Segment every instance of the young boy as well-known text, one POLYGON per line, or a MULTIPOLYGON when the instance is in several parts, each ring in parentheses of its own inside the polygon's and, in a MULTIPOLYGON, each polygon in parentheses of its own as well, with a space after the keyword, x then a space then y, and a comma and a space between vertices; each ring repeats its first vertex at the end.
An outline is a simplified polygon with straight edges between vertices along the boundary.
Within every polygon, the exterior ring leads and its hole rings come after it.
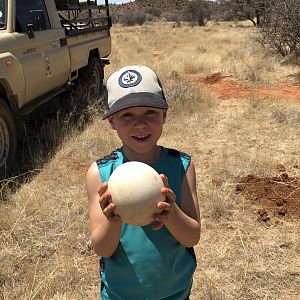
POLYGON ((154 71, 145 66, 129 66, 121 69, 111 75, 107 81, 108 101, 108 108, 102 119, 107 119, 112 129, 116 131, 122 143, 122 147, 114 151, 109 155, 93 163, 90 167, 87 174, 87 189, 89 201, 89 211, 90 235, 95 252, 100 256, 101 296, 103 300, 110 299, 117 300, 140 300, 151 299, 180 300, 189 299, 192 283, 193 274, 196 267, 196 259, 193 247, 198 243, 200 236, 200 220, 196 187, 196 178, 194 166, 189 155, 157 145, 161 135, 166 118, 168 106, 159 80, 154 71), (123 223, 120 217, 114 213, 116 206, 113 202, 107 188, 107 182, 114 169, 127 161, 139 161, 151 165, 161 176, 165 187, 160 190, 166 197, 166 201, 157 203, 158 208, 163 209, 161 214, 154 215, 152 224, 145 226, 133 226, 123 223))

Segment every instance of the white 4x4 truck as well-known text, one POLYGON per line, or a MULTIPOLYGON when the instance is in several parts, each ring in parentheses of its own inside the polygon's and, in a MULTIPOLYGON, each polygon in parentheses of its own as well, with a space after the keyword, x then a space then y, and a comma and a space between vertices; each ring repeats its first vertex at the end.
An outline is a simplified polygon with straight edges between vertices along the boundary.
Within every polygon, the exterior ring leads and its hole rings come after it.
POLYGON ((0 0, 0 178, 5 177, 12 169, 16 154, 18 142, 23 137, 23 122, 24 116, 30 114, 34 109, 63 92, 71 85, 77 84, 80 78, 87 78, 87 81, 91 82, 96 93, 100 91, 102 85, 104 65, 109 63, 108 57, 111 51, 111 41, 110 34, 111 20, 109 14, 108 0, 102 0, 102 4, 89 0, 85 2, 73 0, 0 0))

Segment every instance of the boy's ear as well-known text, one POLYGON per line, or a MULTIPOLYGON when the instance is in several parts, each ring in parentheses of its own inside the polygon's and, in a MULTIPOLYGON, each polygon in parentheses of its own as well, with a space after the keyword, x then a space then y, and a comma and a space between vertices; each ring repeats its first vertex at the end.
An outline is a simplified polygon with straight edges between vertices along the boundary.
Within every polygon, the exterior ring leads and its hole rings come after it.
POLYGON ((107 118, 108 121, 111 127, 111 128, 115 130, 115 126, 113 116, 111 116, 107 118))

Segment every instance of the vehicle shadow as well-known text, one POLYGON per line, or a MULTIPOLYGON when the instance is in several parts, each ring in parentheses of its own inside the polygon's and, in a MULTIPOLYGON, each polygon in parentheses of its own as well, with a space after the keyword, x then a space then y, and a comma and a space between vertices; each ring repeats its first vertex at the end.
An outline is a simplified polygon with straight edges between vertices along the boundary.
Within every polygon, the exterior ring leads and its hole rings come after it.
POLYGON ((72 132, 82 132, 89 124, 95 114, 104 110, 104 100, 106 93, 102 93, 99 97, 78 97, 79 94, 65 93, 40 107, 31 114, 30 118, 24 119, 24 138, 19 144, 15 160, 15 165, 13 171, 4 179, 0 180, 0 201, 6 201, 9 195, 16 192, 24 183, 30 181, 38 174, 42 171, 43 167, 56 153, 59 148, 72 132))

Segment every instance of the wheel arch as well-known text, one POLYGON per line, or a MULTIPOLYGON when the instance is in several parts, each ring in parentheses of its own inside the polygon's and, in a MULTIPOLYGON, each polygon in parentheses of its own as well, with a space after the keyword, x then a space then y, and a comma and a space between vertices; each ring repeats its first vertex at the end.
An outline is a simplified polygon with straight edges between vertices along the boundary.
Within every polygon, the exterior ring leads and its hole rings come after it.
POLYGON ((95 49, 91 49, 89 52, 89 60, 91 57, 95 57, 100 59, 101 62, 101 60, 100 53, 98 48, 93 48, 95 49))
POLYGON ((7 89, 3 81, 0 81, 0 98, 9 106, 11 110, 13 110, 11 106, 11 104, 9 100, 7 89))
POLYGON ((18 138, 20 140, 23 136, 24 131, 23 124, 23 119, 19 109, 18 103, 17 96, 14 96, 8 85, 5 81, 0 79, 0 101, 4 101, 4 103, 8 106, 12 113, 13 114, 16 126, 18 138))
POLYGON ((105 66, 105 65, 109 65, 110 63, 109 59, 105 57, 101 57, 101 53, 99 48, 94 48, 89 51, 89 55, 88 60, 89 61, 91 57, 95 57, 99 59, 101 63, 103 70, 105 66))

